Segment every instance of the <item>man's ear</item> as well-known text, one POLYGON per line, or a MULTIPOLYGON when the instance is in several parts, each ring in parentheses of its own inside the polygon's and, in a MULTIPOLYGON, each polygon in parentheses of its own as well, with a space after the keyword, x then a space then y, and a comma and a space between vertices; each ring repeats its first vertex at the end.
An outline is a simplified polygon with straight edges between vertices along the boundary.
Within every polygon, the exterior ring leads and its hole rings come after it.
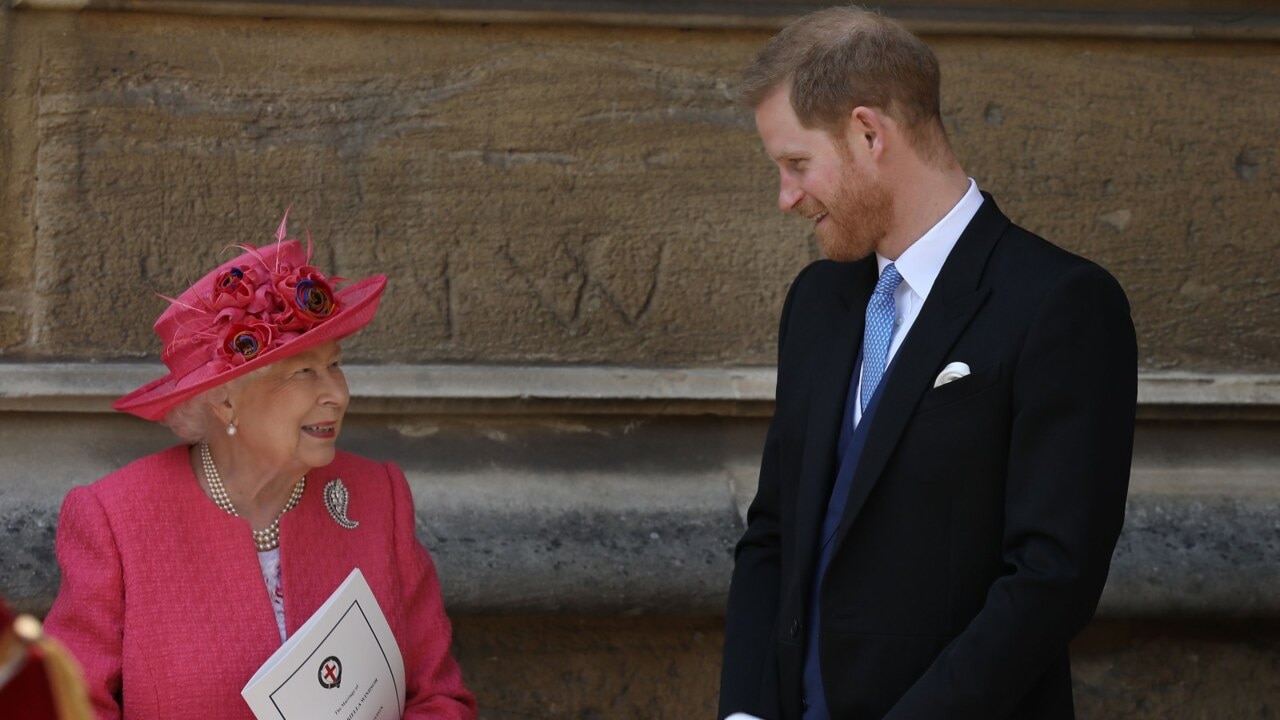
POLYGON ((846 132, 846 140, 850 148, 857 147, 877 158, 883 151, 884 147, 887 117, 875 109, 865 106, 858 106, 851 111, 848 126, 846 132))

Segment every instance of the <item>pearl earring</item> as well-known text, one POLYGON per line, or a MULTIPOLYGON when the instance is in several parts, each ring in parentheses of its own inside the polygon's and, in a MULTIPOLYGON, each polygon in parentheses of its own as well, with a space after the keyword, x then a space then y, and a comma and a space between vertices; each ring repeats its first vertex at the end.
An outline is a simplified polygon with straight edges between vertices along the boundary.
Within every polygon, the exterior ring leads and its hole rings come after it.
POLYGON ((234 436, 237 432, 237 428, 234 422, 229 423, 226 429, 227 436, 234 436))

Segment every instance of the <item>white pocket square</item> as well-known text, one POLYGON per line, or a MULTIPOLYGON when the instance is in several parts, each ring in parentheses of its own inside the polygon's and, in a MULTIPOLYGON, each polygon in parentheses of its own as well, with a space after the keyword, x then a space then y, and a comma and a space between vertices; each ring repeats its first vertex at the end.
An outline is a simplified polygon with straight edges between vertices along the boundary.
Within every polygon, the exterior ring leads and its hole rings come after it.
POLYGON ((964 377, 970 374, 970 368, 965 362, 952 362, 947 364, 935 379, 932 387, 936 388, 964 377))

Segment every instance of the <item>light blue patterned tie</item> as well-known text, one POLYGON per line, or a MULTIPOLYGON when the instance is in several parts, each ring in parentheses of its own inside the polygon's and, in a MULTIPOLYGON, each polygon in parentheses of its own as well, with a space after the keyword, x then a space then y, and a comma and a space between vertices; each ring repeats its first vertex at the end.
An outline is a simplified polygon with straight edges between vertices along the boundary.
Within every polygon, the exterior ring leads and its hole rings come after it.
POLYGON ((863 367, 860 400, 862 411, 865 411, 881 380, 885 370, 894 327, 895 309, 894 292, 903 279, 894 264, 890 262, 880 276, 866 309, 863 349, 863 367))

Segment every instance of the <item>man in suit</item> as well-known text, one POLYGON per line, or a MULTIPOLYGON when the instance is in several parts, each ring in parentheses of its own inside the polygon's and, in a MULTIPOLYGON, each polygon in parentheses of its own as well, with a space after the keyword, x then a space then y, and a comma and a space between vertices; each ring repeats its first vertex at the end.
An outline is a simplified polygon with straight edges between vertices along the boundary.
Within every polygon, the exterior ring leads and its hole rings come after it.
POLYGON ((719 717, 737 712, 791 720, 1071 718, 1073 711, 1068 643, 1095 611, 1123 519, 1132 447, 1136 390, 1136 342, 1125 293, 1106 271, 1012 224, 958 164, 940 120, 938 62, 930 49, 896 23, 855 8, 832 8, 802 18, 773 38, 744 73, 742 95, 780 175, 779 207, 808 218, 826 257, 802 270, 789 291, 780 320, 776 408, 766 439, 757 491, 737 553, 728 604, 719 717))

